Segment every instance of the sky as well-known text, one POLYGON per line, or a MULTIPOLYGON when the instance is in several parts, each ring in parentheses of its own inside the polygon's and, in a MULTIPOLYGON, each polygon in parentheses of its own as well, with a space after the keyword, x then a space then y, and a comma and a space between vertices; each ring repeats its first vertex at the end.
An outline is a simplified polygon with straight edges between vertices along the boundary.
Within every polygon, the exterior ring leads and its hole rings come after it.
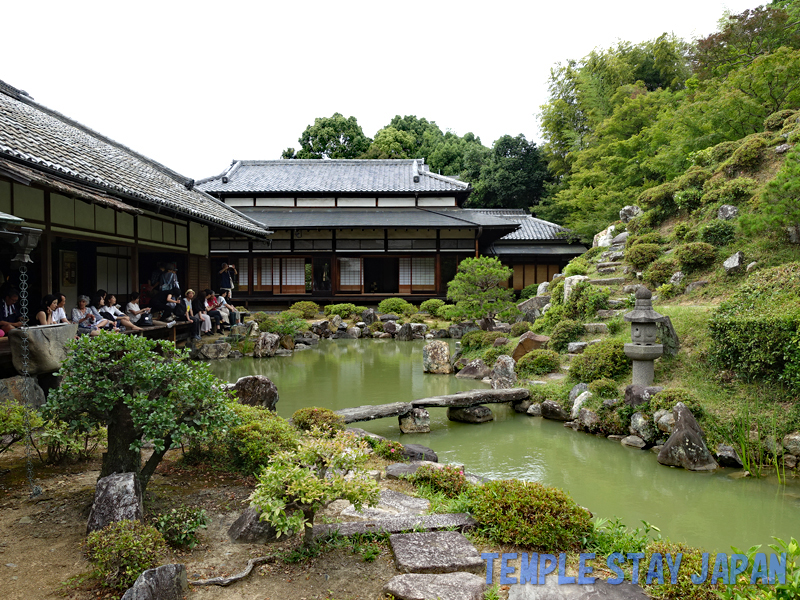
POLYGON ((735 14, 767 2, 752 0, 650 0, 496 1, 356 2, 193 1, 171 0, 127 2, 42 0, 35 2, 6 2, 2 12, 0 80, 29 93, 35 100, 183 174, 198 179, 223 172, 234 159, 278 159, 285 147, 297 147, 301 132, 317 118, 339 113, 355 117, 370 138, 396 115, 417 115, 459 135, 473 131, 487 147, 504 134, 521 134, 540 143, 536 114, 547 99, 547 79, 554 64, 587 55, 594 48, 609 48, 620 40, 638 43, 669 32, 690 41, 713 33, 725 9, 735 14))

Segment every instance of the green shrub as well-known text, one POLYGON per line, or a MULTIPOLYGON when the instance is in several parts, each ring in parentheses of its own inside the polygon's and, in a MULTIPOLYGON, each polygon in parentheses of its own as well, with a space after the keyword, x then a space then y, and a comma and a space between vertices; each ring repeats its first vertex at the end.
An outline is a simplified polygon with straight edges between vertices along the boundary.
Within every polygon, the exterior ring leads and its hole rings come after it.
POLYGON ((602 379, 597 379, 589 383, 589 391, 595 396, 605 399, 618 397, 619 391, 617 382, 612 379, 606 378, 600 378, 602 379))
POLYGON ((439 308, 436 316, 441 319, 451 321, 460 320, 461 315, 461 311, 454 305, 446 304, 439 308))
POLYGON ((384 326, 383 322, 378 320, 369 325, 369 331, 374 334, 375 333, 379 333, 384 331, 384 326))
POLYGON ((696 209, 702 204, 701 199, 703 197, 703 193, 700 188, 692 186, 674 193, 674 201, 677 207, 688 212, 691 212, 696 209))
POLYGON ((435 492, 440 492, 449 498, 455 498, 468 489, 470 485, 466 479, 464 471, 462 467, 452 465, 436 466, 426 464, 419 467, 413 474, 408 477, 409 481, 416 486, 427 486, 435 492))
POLYGON ((360 320, 362 313, 367 310, 368 307, 360 305, 356 305, 355 308, 354 315, 360 320))
POLYGON ((529 299, 534 297, 537 295, 538 291, 539 284, 530 284, 522 289, 519 297, 520 301, 529 299))
POLYGON ((696 165, 694 165, 687 170, 683 175, 676 179, 676 184, 679 189, 684 190, 691 188, 702 188, 705 182, 713 176, 713 173, 709 170, 696 165))
POLYGON ((345 425, 344 418, 330 409, 318 407, 307 407, 297 410, 292 416, 292 420, 296 427, 304 431, 310 431, 316 427, 332 433, 345 430, 345 425))
POLYGON ((87 557, 94 568, 95 575, 102 579, 107 586, 119 590, 124 590, 131 587, 140 574, 144 571, 158 566, 160 558, 166 553, 166 544, 162 535, 155 527, 136 521, 124 520, 109 524, 104 529, 90 533, 87 537, 86 544, 87 557))
POLYGON ((569 374, 578 381, 592 381, 603 378, 614 379, 628 372, 631 367, 631 362, 624 353, 624 344, 622 340, 612 339, 607 339, 595 344, 588 346, 583 353, 573 359, 569 374))
POLYGON ((729 157, 739 146, 742 140, 727 141, 705 149, 691 153, 690 158, 694 165, 709 167, 714 167, 729 157))
MULTIPOLYGON (((107 444, 107 427, 93 427, 86 431, 72 428, 69 423, 63 421, 51 419, 43 422, 37 410, 30 410, 31 428, 45 426, 36 432, 35 439, 46 447, 48 464, 62 464, 74 461, 78 462, 90 460, 98 446, 107 444)), ((11 433, 10 438, 11 443, 24 438, 24 429, 11 433)), ((0 423, 2 423, 4 410, 10 406, 12 411, 16 410, 13 403, 0 403, 0 423)), ((5 417, 13 419, 16 415, 12 412, 5 417)))
POLYGON ((177 509, 173 508, 168 512, 155 517, 155 527, 162 535, 168 544, 176 548, 193 548, 198 544, 197 530, 207 527, 209 520, 204 509, 182 506, 177 509))
POLYGON ((566 352, 567 346, 570 342, 577 341, 585 332, 583 325, 576 321, 569 319, 561 319, 552 330, 548 344, 549 348, 557 352, 566 352))
POLYGON ((515 480, 499 480, 471 487, 468 492, 472 515, 479 523, 478 530, 493 542, 516 545, 543 552, 556 552, 580 549, 584 538, 589 535, 591 528, 588 512, 577 505, 567 493, 557 489, 544 486, 538 483, 515 480))
POLYGON ((678 190, 677 182, 671 181, 648 189, 642 192, 638 197, 636 203, 644 209, 647 210, 662 206, 674 205, 673 195, 678 190))
POLYGON ((308 328, 308 325, 298 312, 289 310, 274 316, 266 315, 259 324, 259 330, 277 334, 281 336, 288 335, 293 335, 308 328))
POLYGON ((626 248, 631 248, 639 244, 660 244, 664 242, 659 232, 650 232, 641 235, 629 237, 626 242, 626 248))
POLYGON ((385 314, 393 313, 399 315, 404 314, 408 309, 409 304, 406 300, 396 297, 394 298, 387 298, 380 302, 378 306, 378 313, 385 314))
POLYGON ((704 187, 704 194, 701 201, 705 204, 738 204, 752 196, 758 187, 758 182, 754 179, 747 177, 738 177, 731 180, 712 179, 707 182, 704 187))
POLYGON ((732 242, 735 237, 736 228, 734 224, 728 221, 717 219, 700 228, 700 237, 701 241, 720 247, 725 246, 732 242))
POLYGON ((672 235, 673 239, 680 241, 685 241, 686 237, 692 230, 691 226, 685 222, 678 222, 674 227, 672 231, 672 235))
POLYGON ((488 366, 492 367, 501 355, 511 355, 516 345, 510 342, 499 346, 493 346, 486 348, 481 357, 488 366))
POLYGON ((391 460, 397 462, 407 462, 408 458, 403 454, 404 448, 403 444, 392 440, 376 438, 366 435, 363 439, 373 450, 375 454, 387 460, 391 460))
POLYGON ((262 467, 267 465, 271 457, 279 451, 292 449, 297 446, 298 438, 296 430, 285 420, 272 411, 262 408, 238 404, 233 407, 242 424, 231 428, 225 436, 224 442, 234 468, 248 475, 256 474, 262 467))
POLYGON ((461 340, 461 346, 463 351, 466 352, 472 350, 484 348, 492 346, 495 340, 502 337, 506 337, 505 333, 494 331, 473 330, 464 334, 461 340))
POLYGON ((277 316, 278 321, 286 322, 297 319, 304 319, 303 315, 301 311, 292 309, 280 312, 277 316))
POLYGON ((665 283, 665 284, 658 286, 655 291, 659 299, 663 300, 667 300, 677 296, 680 292, 679 286, 672 283, 665 283))
POLYGON ((582 275, 586 275, 589 269, 589 264, 581 255, 572 259, 563 270, 564 276, 582 275))
POLYGON ((25 438, 28 434, 30 429, 35 428, 40 428, 43 424, 43 420, 37 411, 12 400, 2 400, 0 403, 0 438, 7 438, 4 442, 0 444, 0 454, 9 449, 12 444, 25 438), (26 425, 26 417, 30 423, 26 425))
POLYGON ((778 131, 783 127, 786 120, 795 115, 796 111, 791 109, 784 109, 771 114, 764 120, 763 124, 766 131, 778 131))
MULTIPOLYGON (((582 255, 584 259, 588 261, 593 259, 601 254, 607 250, 607 247, 595 246, 588 250, 582 255)), ((623 232, 620 229, 619 233, 623 232)), ((535 285, 538 287, 538 284, 532 284, 535 285)), ((624 227, 621 229, 625 229, 624 227)))
POLYGON ((418 312, 414 313, 409 316, 409 321, 412 322, 418 323, 422 323, 427 316, 429 316, 429 315, 418 312))
POLYGON ((625 251, 625 260, 639 270, 643 269, 660 257, 662 253, 661 246, 657 244, 645 243, 641 243, 633 246, 625 251))
POLYGON ((750 170, 754 169, 759 165, 762 156, 762 152, 766 146, 766 141, 763 134, 753 134, 743 139, 741 143, 731 155, 720 167, 728 176, 733 176, 744 170, 750 170))
POLYGON ((300 312, 304 319, 312 319, 321 312, 320 306, 316 303, 312 301, 300 301, 291 305, 290 309, 300 312))
POLYGON ((646 281, 656 287, 667 282, 677 270, 677 264, 675 260, 669 257, 663 257, 650 264, 644 272, 643 276, 646 281))
POLYGON ((705 414, 705 410, 691 391, 683 388, 668 388, 651 397, 649 401, 649 411, 652 415, 659 410, 664 410, 671 411, 678 402, 681 402, 692 412, 696 419, 701 419, 705 414))
POLYGON ((440 308, 446 304, 443 300, 433 298, 422 302, 420 306, 420 310, 427 313, 432 316, 436 316, 440 308))
POLYGON ((583 319, 593 319, 598 309, 608 309, 610 292, 609 288, 603 288, 590 284, 585 280, 577 282, 572 288, 570 295, 565 305, 565 316, 570 319, 582 320, 583 319))
POLYGON ((532 325, 528 322, 523 321, 516 323, 511 326, 510 335, 512 337, 519 337, 525 333, 530 331, 532 325))
POLYGON ((340 304, 332 304, 325 306, 324 311, 326 316, 330 317, 337 315, 343 319, 348 319, 353 315, 357 313, 357 307, 351 303, 342 303, 340 304))
MULTIPOLYGON (((704 583, 697 585, 691 582, 692 574, 701 573, 703 569, 703 551, 680 543, 673 543, 666 540, 657 540, 650 543, 645 552, 645 558, 641 563, 649 565, 653 554, 657 553, 661 555, 662 561, 661 567, 665 575, 663 585, 656 582, 646 585, 646 580, 640 572, 640 580, 648 596, 656 600, 717 600, 722 597, 718 592, 727 591, 733 592, 732 587, 721 585, 710 585, 710 577, 704 583), (682 558, 676 583, 672 584, 668 575, 669 569, 666 558, 669 553, 673 558, 680 554, 682 558)), ((755 598, 752 594, 753 587, 739 586, 738 593, 730 598, 755 598)), ((709 575, 713 567, 709 565, 709 575)))
POLYGON ((529 378, 546 374, 560 370, 560 358, 558 353, 552 350, 542 349, 535 349, 520 358, 516 365, 515 370, 520 377, 529 378))
POLYGON ((676 247, 675 254, 683 271, 690 272, 702 269, 711 265, 716 258, 716 249, 710 244, 703 242, 693 242, 676 247))

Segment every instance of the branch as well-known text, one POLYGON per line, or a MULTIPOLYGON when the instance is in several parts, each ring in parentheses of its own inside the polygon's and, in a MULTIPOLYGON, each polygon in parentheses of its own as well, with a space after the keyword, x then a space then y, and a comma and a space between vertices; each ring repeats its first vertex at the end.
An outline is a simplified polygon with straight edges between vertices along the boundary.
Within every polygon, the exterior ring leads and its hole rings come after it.
POLYGON ((276 561, 276 556, 263 556, 255 558, 249 560, 244 571, 229 577, 218 577, 202 580, 190 580, 188 583, 195 586, 211 586, 209 585, 227 586, 248 576, 254 567, 261 564, 276 561))
POLYGON ((172 442, 171 435, 167 435, 164 441, 164 446, 161 452, 154 452, 147 461, 141 471, 139 477, 143 492, 146 488, 149 481, 161 461, 166 453, 170 449, 172 442))

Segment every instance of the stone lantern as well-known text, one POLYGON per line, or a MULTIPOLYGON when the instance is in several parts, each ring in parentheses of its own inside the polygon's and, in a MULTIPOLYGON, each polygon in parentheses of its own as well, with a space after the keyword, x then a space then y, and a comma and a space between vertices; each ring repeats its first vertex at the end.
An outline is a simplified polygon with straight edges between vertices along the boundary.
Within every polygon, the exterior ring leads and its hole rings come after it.
POLYGON ((625 353, 633 362, 633 385, 651 386, 654 379, 654 360, 663 355, 664 348, 662 344, 655 344, 658 331, 657 323, 663 321, 664 317, 652 309, 652 293, 645 286, 640 286, 635 295, 636 300, 634 310, 624 315, 624 320, 631 323, 631 331, 632 343, 625 343, 624 348, 625 353))

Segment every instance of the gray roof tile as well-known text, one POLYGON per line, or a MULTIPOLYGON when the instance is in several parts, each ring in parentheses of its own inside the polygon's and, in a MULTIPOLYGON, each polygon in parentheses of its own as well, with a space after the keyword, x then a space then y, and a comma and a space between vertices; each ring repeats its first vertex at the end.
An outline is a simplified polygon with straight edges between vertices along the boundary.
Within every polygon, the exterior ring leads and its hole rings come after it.
POLYGON ((0 155, 37 169, 51 171, 64 177, 99 187, 107 192, 124 200, 136 199, 147 205, 166 207, 199 220, 261 237, 266 235, 265 228, 207 194, 191 188, 193 181, 62 115, 35 102, 26 94, 0 81, 0 155))
POLYGON ((297 193, 328 193, 335 194, 358 193, 415 193, 438 192, 468 194, 471 189, 469 184, 430 172, 422 159, 380 160, 338 159, 330 160, 294 160, 235 161, 230 169, 217 176, 198 181, 198 188, 211 193, 220 194, 297 193), (419 181, 414 181, 416 175, 419 181))
POLYGON ((541 240, 565 240, 564 235, 568 230, 556 224, 533 217, 523 209, 466 209, 468 210, 503 219, 518 224, 520 228, 503 237, 502 240, 524 240, 528 241, 541 240))

